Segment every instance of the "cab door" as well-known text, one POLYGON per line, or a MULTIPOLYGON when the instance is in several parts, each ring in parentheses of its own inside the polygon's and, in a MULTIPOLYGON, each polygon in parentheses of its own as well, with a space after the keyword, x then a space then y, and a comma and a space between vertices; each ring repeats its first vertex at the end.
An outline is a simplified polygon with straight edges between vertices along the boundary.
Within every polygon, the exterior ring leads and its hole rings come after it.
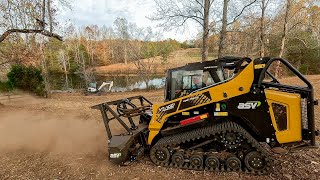
POLYGON ((269 107, 269 110, 272 121, 273 126, 276 132, 276 138, 280 144, 285 143, 301 141, 302 139, 302 130, 301 125, 302 127, 301 114, 301 99, 300 94, 284 92, 270 89, 265 89, 265 93, 269 107))

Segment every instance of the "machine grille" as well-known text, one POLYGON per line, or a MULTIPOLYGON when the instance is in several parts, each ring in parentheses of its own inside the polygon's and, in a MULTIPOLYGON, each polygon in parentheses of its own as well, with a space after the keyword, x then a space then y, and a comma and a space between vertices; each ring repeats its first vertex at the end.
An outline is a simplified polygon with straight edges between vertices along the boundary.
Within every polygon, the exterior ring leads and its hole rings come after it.
POLYGON ((307 99, 305 98, 303 99, 301 99, 301 115, 302 125, 303 129, 308 129, 308 124, 307 109, 307 99))

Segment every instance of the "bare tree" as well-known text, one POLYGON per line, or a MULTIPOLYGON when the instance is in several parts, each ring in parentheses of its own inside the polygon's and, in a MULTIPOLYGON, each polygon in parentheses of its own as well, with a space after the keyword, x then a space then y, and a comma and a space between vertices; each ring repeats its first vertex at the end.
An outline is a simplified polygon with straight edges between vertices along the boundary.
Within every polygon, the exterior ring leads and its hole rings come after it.
MULTIPOLYGON (((24 8, 19 6, 20 4, 16 2, 7 0, 9 1, 4 1, 0 3, 3 3, 9 7, 11 8, 7 9, 6 9, 10 15, 10 23, 7 29, 1 34, 0 38, 0 42, 4 41, 6 37, 13 33, 21 33, 28 34, 32 33, 37 34, 41 34, 48 37, 52 37, 62 41, 62 36, 52 32, 52 16, 53 15, 49 14, 50 27, 50 31, 49 31, 45 29, 46 25, 45 18, 46 20, 46 8, 51 14, 51 8, 49 0, 48 1, 48 7, 46 7, 46 0, 42 0, 41 10, 42 11, 37 14, 41 14, 41 20, 38 16, 37 18, 38 15, 34 14, 35 17, 32 18, 33 23, 34 22, 33 26, 37 28, 31 28, 31 26, 26 23, 27 22, 22 23, 23 27, 22 28, 17 25, 14 24, 13 21, 14 18, 20 18, 15 14, 17 13, 12 14, 14 10, 19 11, 19 8, 24 8), (17 7, 19 7, 14 9, 13 9, 12 6, 17 7)), ((31 3, 34 7, 33 6, 33 11, 37 11, 36 10, 37 3, 32 1, 31 3)), ((26 3, 21 3, 22 5, 26 5, 26 3)))
POLYGON ((204 0, 204 10, 203 15, 203 29, 202 46, 202 61, 207 61, 208 59, 208 52, 209 48, 208 44, 209 32, 209 10, 212 2, 209 1, 211 0, 204 0))
POLYGON ((265 13, 267 6, 269 2, 269 0, 262 0, 261 3, 261 10, 260 27, 260 37, 259 41, 260 49, 260 57, 264 57, 265 55, 265 13))
POLYGON ((229 0, 224 0, 223 6, 223 10, 222 25, 220 33, 220 39, 219 43, 218 56, 219 58, 223 56, 223 52, 224 46, 223 48, 225 37, 226 39, 227 29, 227 16, 228 6, 229 0))
POLYGON ((248 2, 247 4, 243 6, 240 12, 234 16, 233 20, 230 22, 228 22, 228 8, 229 2, 232 0, 223 0, 223 6, 222 25, 220 33, 219 45, 218 52, 218 56, 219 58, 225 55, 224 52, 224 47, 225 41, 227 34, 227 26, 228 26, 236 22, 248 7, 249 7, 257 1, 258 0, 253 0, 248 2))
POLYGON ((95 61, 94 57, 95 53, 96 45, 98 38, 100 35, 100 31, 98 26, 96 25, 92 25, 90 26, 86 26, 84 30, 85 35, 87 39, 87 45, 86 45, 88 53, 89 53, 89 65, 91 66, 95 65, 95 61))
MULTIPOLYGON (((290 12, 292 7, 292 4, 295 2, 292 0, 286 0, 285 11, 285 13, 283 23, 283 31, 281 37, 281 44, 280 48, 279 57, 282 58, 285 52, 285 45, 289 31, 293 29, 296 25, 302 23, 299 21, 295 24, 289 29, 290 12)), ((278 61, 275 68, 275 77, 279 77, 281 69, 281 63, 282 62, 278 61)), ((291 13, 291 18, 293 17, 295 13, 291 13)), ((300 11, 301 11, 300 7, 299 10, 300 11)), ((304 8, 303 6, 302 8, 304 8)))
POLYGON ((210 13, 210 9, 212 9, 212 5, 215 0, 196 0, 192 1, 184 0, 180 1, 162 0, 154 0, 156 4, 157 8, 155 13, 149 19, 160 22, 159 25, 167 29, 179 28, 185 25, 188 20, 193 20, 199 24, 202 28, 202 61, 206 61, 208 58, 208 48, 209 50, 208 41, 210 28, 209 27, 210 24, 215 24, 209 19, 210 13))
POLYGON ((133 63, 138 70, 138 74, 146 84, 147 89, 149 89, 149 82, 153 73, 156 68, 156 63, 160 61, 162 62, 166 60, 164 56, 164 52, 170 45, 170 43, 162 42, 152 42, 151 39, 160 39, 157 37, 157 33, 153 33, 151 27, 144 28, 140 28, 133 24, 130 29, 130 34, 132 34, 132 38, 136 38, 128 42, 128 52, 131 58, 133 63))
POLYGON ((291 2, 292 4, 291 0, 287 0, 286 3, 285 13, 283 27, 283 33, 281 39, 281 45, 279 55, 279 57, 282 57, 284 54, 285 48, 285 44, 286 38, 288 31, 288 21, 289 13, 291 6, 291 2))
POLYGON ((68 69, 69 63, 68 58, 70 57, 66 56, 66 55, 65 51, 61 49, 59 52, 59 60, 61 65, 63 69, 63 72, 65 76, 65 88, 68 89, 69 89, 69 86, 68 75, 69 74, 68 69))
POLYGON ((50 95, 50 88, 51 90, 49 81, 48 70, 47 61, 45 56, 44 45, 43 43, 40 43, 39 49, 41 53, 41 60, 40 65, 41 63, 42 74, 44 78, 45 90, 45 96, 48 98, 50 95))
POLYGON ((114 22, 115 29, 118 36, 121 41, 121 43, 123 47, 124 51, 123 50, 124 59, 124 63, 126 64, 128 63, 127 52, 128 51, 127 48, 128 41, 129 39, 128 24, 127 20, 124 18, 120 18, 118 17, 114 22))
MULTIPOLYGON (((217 18, 215 13, 220 7, 218 2, 216 7, 213 4, 214 0, 202 0, 189 1, 185 0, 181 1, 159 0, 155 0, 157 7, 157 11, 150 19, 161 22, 158 24, 166 29, 178 28, 185 25, 189 19, 193 20, 200 24, 202 28, 202 61, 206 61, 208 59, 209 39, 209 32, 213 30, 211 26, 217 22, 217 18)), ((227 32, 227 26, 237 21, 244 11, 249 7, 257 1, 255 0, 251 0, 242 8, 238 14, 236 14, 231 22, 228 22, 228 5, 231 0, 223 0, 222 25, 220 33, 219 45, 218 54, 219 57, 223 56, 224 42, 226 38, 227 32)))

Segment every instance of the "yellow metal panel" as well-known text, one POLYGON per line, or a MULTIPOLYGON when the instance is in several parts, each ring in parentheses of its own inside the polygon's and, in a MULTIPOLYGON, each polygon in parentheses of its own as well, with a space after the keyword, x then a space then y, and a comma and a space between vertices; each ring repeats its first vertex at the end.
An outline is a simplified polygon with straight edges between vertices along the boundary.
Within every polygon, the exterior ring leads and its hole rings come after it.
POLYGON ((214 112, 214 116, 228 116, 228 112, 214 112))
POLYGON ((279 143, 282 143, 297 142, 302 140, 301 109, 301 99, 299 94, 283 92, 274 90, 265 90, 265 92, 268 104, 273 126, 275 128, 276 132, 276 137, 279 143), (272 107, 272 103, 277 103, 286 106, 287 110, 287 129, 282 131, 279 131, 277 126, 272 107))
POLYGON ((242 70, 237 76, 232 79, 228 81, 204 90, 179 98, 161 104, 153 105, 153 115, 149 125, 149 131, 150 129, 148 140, 148 144, 151 144, 153 139, 159 132, 165 122, 167 118, 173 115, 199 107, 215 102, 218 102, 222 100, 231 98, 248 93, 252 84, 254 77, 254 63, 253 61, 247 65, 247 67, 242 70), (203 94, 205 92, 209 92, 211 97, 211 101, 206 102, 193 106, 182 109, 180 110, 178 106, 176 111, 162 116, 160 121, 157 121, 157 114, 159 106, 164 106, 169 105, 178 100, 180 101, 179 106, 181 103, 182 99, 195 97, 195 96, 203 94), (224 97, 224 95, 225 94, 228 96, 224 97))
POLYGON ((182 115, 186 115, 186 116, 190 115, 190 112, 182 112, 182 115))
POLYGON ((265 64, 257 64, 259 65, 255 65, 254 68, 255 69, 260 69, 265 67, 265 64))

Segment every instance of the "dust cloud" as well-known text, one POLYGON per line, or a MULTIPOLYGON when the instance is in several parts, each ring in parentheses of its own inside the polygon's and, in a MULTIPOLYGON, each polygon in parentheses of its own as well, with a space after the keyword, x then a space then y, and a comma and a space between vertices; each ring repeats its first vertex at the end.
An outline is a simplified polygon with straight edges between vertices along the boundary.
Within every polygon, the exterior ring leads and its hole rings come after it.
POLYGON ((9 151, 23 149, 38 151, 44 151, 60 153, 87 153, 99 151, 105 151, 107 145, 106 138, 102 124, 98 124, 96 121, 88 119, 81 119, 77 113, 60 114, 59 112, 47 112, 38 110, 34 111, 20 110, 12 109, 8 110, 5 108, 0 111, 0 151, 9 151))

